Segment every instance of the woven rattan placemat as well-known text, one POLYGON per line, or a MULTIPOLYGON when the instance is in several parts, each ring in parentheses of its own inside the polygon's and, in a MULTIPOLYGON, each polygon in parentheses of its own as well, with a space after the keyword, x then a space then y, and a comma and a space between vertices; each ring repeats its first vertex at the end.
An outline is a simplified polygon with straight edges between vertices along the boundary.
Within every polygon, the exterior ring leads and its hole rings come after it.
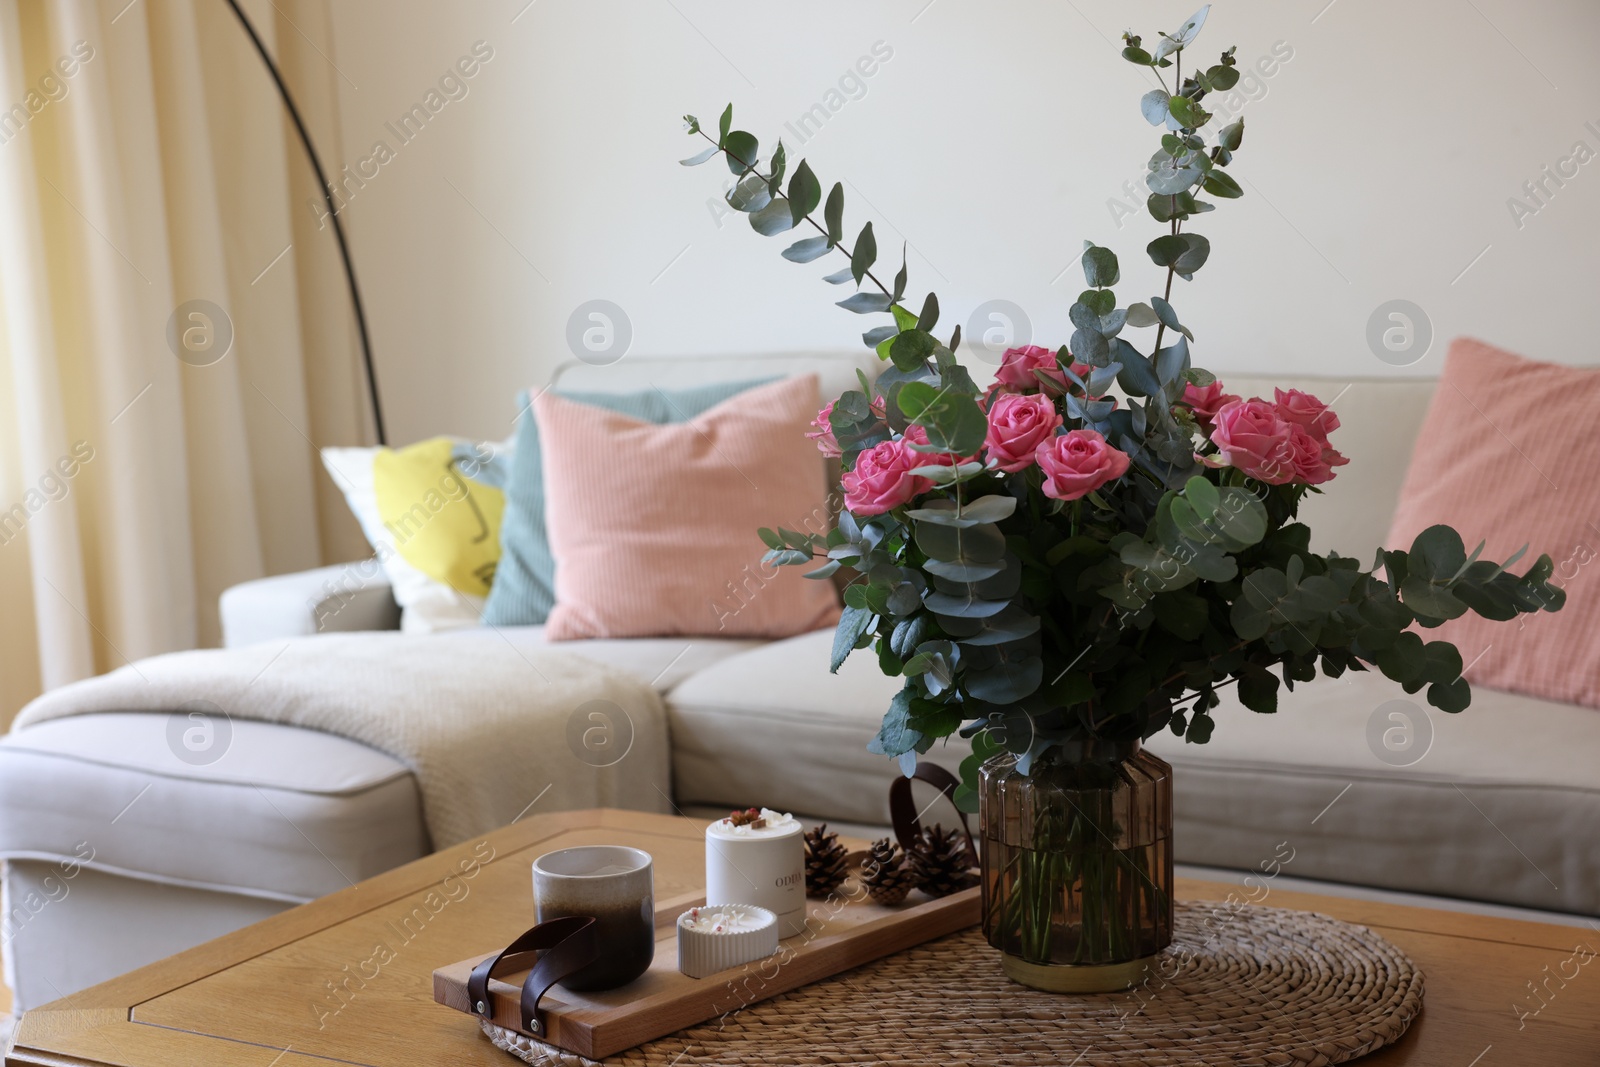
MULTIPOLYGON (((1175 918, 1175 939, 1144 985, 1121 994, 1073 996, 1037 992, 1009 981, 977 928, 940 939, 619 1054, 605 1063, 663 1067, 688 1063, 741 1065, 942 1064, 1072 1064, 1078 1067, 1175 1067, 1192 1064, 1309 1067, 1347 1062, 1397 1040, 1422 1007, 1423 975, 1403 952, 1368 929, 1312 913, 1264 907, 1179 903, 1175 918)), ((495 1044, 532 1065, 586 1065, 595 1062, 485 1023, 485 1032, 495 1044)))

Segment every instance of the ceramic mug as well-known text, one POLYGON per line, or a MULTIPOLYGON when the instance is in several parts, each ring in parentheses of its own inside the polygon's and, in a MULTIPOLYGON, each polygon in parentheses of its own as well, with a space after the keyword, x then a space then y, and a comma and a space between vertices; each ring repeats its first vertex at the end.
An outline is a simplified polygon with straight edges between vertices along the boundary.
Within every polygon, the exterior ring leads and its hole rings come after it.
POLYGON ((649 967, 654 955, 655 939, 652 856, 642 850, 621 846, 576 846, 541 855, 533 862, 532 871, 537 922, 581 914, 595 918, 600 951, 597 959, 561 982, 572 991, 596 991, 617 988, 639 978, 649 967))

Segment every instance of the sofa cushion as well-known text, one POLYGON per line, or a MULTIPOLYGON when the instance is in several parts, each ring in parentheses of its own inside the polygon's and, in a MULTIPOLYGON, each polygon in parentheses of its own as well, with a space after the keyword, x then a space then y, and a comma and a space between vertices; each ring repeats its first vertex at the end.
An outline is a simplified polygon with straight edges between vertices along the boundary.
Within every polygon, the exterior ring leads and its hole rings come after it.
MULTIPOLYGON (((765 644, 759 640, 691 637, 660 638, 593 639, 558 643, 561 649, 631 673, 665 694, 684 681, 726 659, 760 647, 765 644)), ((542 633, 543 627, 529 628, 542 633)))
MULTIPOLYGON (((667 695, 676 802, 730 807, 766 806, 828 820, 882 825, 888 823, 887 789, 898 772, 896 762, 865 750, 902 680, 883 676, 871 652, 856 652, 834 676, 826 670, 834 632, 830 628, 767 644, 727 658, 687 679, 667 695)), ((937 747, 926 757, 955 771, 968 749, 958 740, 937 747)))
POLYGON ((510 446, 439 437, 402 448, 323 448, 321 458, 381 562, 401 611, 401 628, 410 633, 426 633, 477 625, 500 552, 499 530, 504 504, 503 484, 509 472, 510 446))
MULTIPOLYGON (((1600 913, 1600 854, 1591 849, 1592 828, 1600 819, 1600 718, 1583 708, 1479 689, 1468 711, 1452 716, 1426 708, 1376 674, 1351 673, 1338 680, 1322 679, 1282 695, 1277 716, 1255 715, 1224 695, 1212 742, 1195 746, 1162 734, 1149 747, 1175 765, 1176 859, 1182 863, 1255 870, 1283 841, 1296 850, 1291 873, 1306 877, 1581 913, 1600 913)), ((899 682, 881 675, 871 655, 854 654, 835 677, 825 671, 832 633, 819 631, 731 656, 682 683, 667 696, 677 803, 729 807, 762 804, 826 820, 887 824, 887 784, 897 772, 894 763, 865 751, 899 682)), ((957 741, 927 757, 954 771, 966 751, 957 741)))
POLYGON ((1588 566, 1595 558, 1600 516, 1600 434, 1594 433, 1594 412, 1600 405, 1600 368, 1564 366, 1525 359, 1467 338, 1452 343, 1438 390, 1428 410, 1389 536, 1393 547, 1406 549, 1423 530, 1441 522, 1459 531, 1467 553, 1482 542, 1484 560, 1503 561, 1525 547, 1528 553, 1515 570, 1524 571, 1543 553, 1553 558, 1555 583, 1565 590, 1566 604, 1556 613, 1541 612, 1507 624, 1467 613, 1424 635, 1459 647, 1470 683, 1600 708, 1600 646, 1592 637, 1600 621, 1600 569, 1588 566))
POLYGON ((221 754, 185 748, 182 734, 197 725, 180 714, 121 713, 83 715, 45 722, 0 738, 0 858, 73 863, 142 879, 293 902, 310 900, 427 854, 429 847, 416 780, 402 764, 377 750, 334 735, 270 723, 236 719, 209 735, 221 754))
POLYGON ((682 423, 657 425, 546 393, 534 402, 544 460, 547 530, 555 559, 556 602, 548 618, 546 636, 552 640, 679 635, 780 638, 807 631, 838 619, 838 599, 830 583, 806 580, 797 569, 771 566, 754 531, 766 525, 821 532, 829 526, 822 458, 803 433, 817 409, 817 376, 808 374, 747 390, 682 423))
MULTIPOLYGON (((516 454, 521 460, 512 464, 507 487, 506 511, 500 533, 502 554, 483 613, 483 622, 495 626, 544 624, 554 603, 555 563, 546 526, 543 453, 537 420, 529 409, 522 414, 516 437, 516 454)), ((658 387, 629 392, 558 392, 571 401, 620 413, 653 425, 684 421, 741 392, 771 380, 766 378, 713 383, 669 392, 658 387)), ((530 407, 540 390, 534 390, 524 400, 530 407)))
POLYGON ((1600 820, 1600 716, 1579 707, 1477 688, 1470 708, 1456 716, 1435 711, 1375 673, 1350 673, 1339 679, 1319 679, 1282 695, 1277 715, 1256 715, 1229 698, 1212 713, 1218 724, 1210 743, 1195 746, 1162 734, 1148 746, 1175 766, 1175 854, 1180 862, 1255 870, 1284 841, 1296 851, 1290 873, 1306 877, 1588 914, 1600 912, 1600 853, 1593 848, 1593 828, 1600 820))

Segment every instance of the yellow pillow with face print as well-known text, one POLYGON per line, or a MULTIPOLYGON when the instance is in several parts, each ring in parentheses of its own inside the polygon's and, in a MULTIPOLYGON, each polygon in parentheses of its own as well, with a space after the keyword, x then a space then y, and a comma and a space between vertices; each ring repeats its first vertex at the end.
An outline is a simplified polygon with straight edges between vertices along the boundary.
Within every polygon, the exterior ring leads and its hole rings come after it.
POLYGON ((504 492, 487 482, 489 457, 471 445, 440 436, 397 450, 378 450, 371 463, 377 512, 399 556, 425 575, 473 597, 488 595, 500 553, 500 528, 504 505, 504 492))

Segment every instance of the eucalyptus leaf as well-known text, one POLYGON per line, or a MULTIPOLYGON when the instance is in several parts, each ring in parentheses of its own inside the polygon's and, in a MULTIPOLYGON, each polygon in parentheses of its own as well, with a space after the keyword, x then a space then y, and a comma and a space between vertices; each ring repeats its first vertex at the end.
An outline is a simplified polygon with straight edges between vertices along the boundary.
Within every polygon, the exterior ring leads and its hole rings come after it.
POLYGON ((1001 600, 985 600, 973 595, 961 596, 935 592, 928 594, 924 601, 926 607, 937 615, 961 618, 981 618, 997 614, 1008 606, 1008 602, 1001 600))
POLYGON ((1140 105, 1141 111, 1150 125, 1157 126, 1165 124, 1168 115, 1170 94, 1164 89, 1155 89, 1148 92, 1141 98, 1140 105))
MULTIPOLYGON (((864 226, 857 239, 851 255, 851 268, 853 276, 858 286, 874 262, 877 254, 876 243, 870 220, 864 226)), ((885 306, 890 302, 889 297, 884 296, 885 306)))
POLYGON ((1186 96, 1173 96, 1167 103, 1172 115, 1184 129, 1193 129, 1204 126, 1212 116, 1195 100, 1186 96))
POLYGON ((848 606, 843 609, 835 634, 830 660, 830 673, 836 673, 850 652, 856 647, 856 642, 875 624, 876 616, 869 610, 848 606))
POLYGON ((968 528, 959 528, 929 523, 916 525, 914 535, 915 541, 925 554, 933 559, 956 563, 997 563, 1003 560, 1006 549, 1005 538, 996 526, 984 525, 968 528))
POLYGON ((1454 576, 1466 562, 1465 546, 1459 534, 1450 527, 1442 524, 1429 527, 1415 537, 1408 554, 1409 572, 1433 580, 1447 580, 1454 576))
POLYGON ((750 226, 764 236, 773 236, 791 230, 794 224, 787 202, 782 200, 774 200, 749 216, 750 226))
POLYGON ((1203 183, 1204 190, 1219 198, 1230 199, 1240 198, 1243 194, 1243 190, 1233 178, 1222 170, 1214 170, 1205 176, 1203 183))
POLYGON ((890 357, 896 367, 902 370, 911 370, 924 364, 932 353, 937 343, 933 335, 918 328, 900 332, 894 337, 889 349, 890 357))
POLYGON ((826 254, 830 248, 826 237, 819 236, 800 240, 782 251, 783 258, 792 262, 803 263, 810 262, 826 254))
POLYGON ((928 479, 938 486, 949 486, 968 479, 982 473, 984 468, 981 462, 974 461, 969 463, 954 465, 931 465, 912 469, 909 473, 928 479))
POLYGON ((1098 332, 1101 318, 1100 314, 1080 300, 1069 307, 1069 319, 1076 328, 1098 332))
POLYGON ((880 731, 867 746, 869 751, 879 755, 895 758, 913 752, 922 735, 910 725, 911 693, 903 689, 894 696, 880 726, 880 731))
POLYGON ((1469 683, 1463 678, 1458 678, 1450 683, 1435 683, 1428 688, 1427 696, 1429 703, 1443 711, 1454 714, 1465 710, 1471 702, 1471 692, 1469 683))
POLYGON ((1071 348, 1076 359, 1092 366, 1102 366, 1109 362, 1111 357, 1108 341, 1096 328, 1075 330, 1071 340, 1071 348))
POLYGON ((985 520, 970 518, 961 514, 956 501, 952 499, 933 499, 925 502, 923 507, 906 511, 906 517, 915 521, 959 528, 966 528, 978 525, 985 520))
POLYGON ((1131 396, 1138 397, 1157 395, 1161 390, 1160 381, 1147 358, 1135 352, 1132 358, 1119 356, 1122 368, 1117 377, 1117 382, 1122 389, 1131 396))
POLYGON ((1172 36, 1172 37, 1181 48, 1193 43, 1204 24, 1211 8, 1211 4, 1206 4, 1186 20, 1172 36))
POLYGON ((1137 328, 1142 328, 1159 324, 1161 320, 1151 306, 1142 302, 1130 305, 1127 309, 1126 324, 1137 328))
POLYGON ((1196 476, 1187 481, 1184 491, 1184 496, 1201 521, 1210 519, 1220 506, 1221 497, 1216 486, 1204 477, 1196 476))
POLYGON ((956 562, 934 559, 928 559, 923 565, 923 569, 933 575, 957 582, 974 583, 1001 573, 1007 568, 1003 562, 956 562))
POLYGON ((889 297, 885 294, 865 292, 857 292, 844 300, 836 302, 837 306, 858 314, 865 314, 888 311, 889 306, 889 297))
POLYGON ((841 243, 843 237, 842 218, 844 203, 844 196, 842 183, 836 183, 830 191, 824 209, 824 217, 828 237, 835 244, 841 243))
POLYGON ((914 650, 921 644, 931 624, 929 615, 922 614, 910 618, 901 620, 895 624, 890 636, 889 643, 892 651, 903 659, 908 659, 914 654, 914 650))
POLYGON ((729 169, 734 174, 742 174, 754 167, 759 157, 759 142, 755 136, 745 131, 731 131, 724 139, 723 143, 729 169))
MULTIPOLYGON (((821 194, 821 187, 806 160, 801 160, 791 176, 788 188, 788 200, 793 221, 796 225, 818 206, 821 194)), ((818 238, 826 243, 826 237, 818 238)))
POLYGON ((1210 248, 1208 239, 1197 233, 1187 232, 1178 235, 1184 246, 1182 251, 1170 264, 1179 275, 1188 276, 1196 272, 1208 260, 1210 248))
POLYGON ((765 180, 759 174, 751 174, 741 179, 728 194, 725 201, 735 210, 747 213, 756 211, 768 205, 772 200, 772 195, 765 180))
POLYGON ((1214 90, 1221 92, 1225 92, 1233 88, 1239 81, 1240 75, 1237 69, 1233 67, 1218 64, 1211 67, 1206 71, 1206 75, 1214 90))
POLYGON ((1172 345, 1160 349, 1153 354, 1153 362, 1157 377, 1164 392, 1169 393, 1168 400, 1174 402, 1183 391, 1183 373, 1188 369, 1190 356, 1186 338, 1179 336, 1172 345))
POLYGON ((1038 658, 1032 658, 1019 663, 1008 663, 986 670, 969 672, 965 680, 965 688, 970 695, 977 699, 1000 705, 1015 703, 1033 694, 1042 682, 1043 664, 1038 658))
POLYGON ((1153 166, 1146 178, 1147 187, 1154 193, 1165 195, 1173 195, 1187 191, 1201 178, 1202 172, 1198 166, 1181 166, 1169 157, 1165 162, 1153 166))
POLYGON ((1081 261, 1086 283, 1093 287, 1100 288, 1114 286, 1119 281, 1120 275, 1117 257, 1110 249, 1087 243, 1088 244, 1081 257, 1081 261))
POLYGON ((782 187, 782 180, 785 172, 787 156, 785 147, 780 140, 770 160, 767 182, 769 194, 775 197, 779 194, 782 187))

